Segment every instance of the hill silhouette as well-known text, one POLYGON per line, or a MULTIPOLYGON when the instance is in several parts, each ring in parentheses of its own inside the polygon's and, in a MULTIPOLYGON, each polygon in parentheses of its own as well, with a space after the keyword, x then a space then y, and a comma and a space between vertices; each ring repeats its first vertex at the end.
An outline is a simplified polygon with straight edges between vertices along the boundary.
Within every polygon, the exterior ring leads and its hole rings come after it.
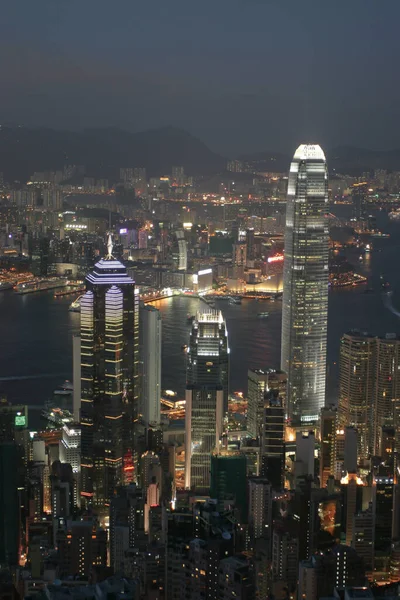
MULTIPOLYGON (((343 174, 358 175, 363 172, 381 169, 400 171, 400 149, 386 150, 372 150, 360 148, 352 146, 342 146, 326 150, 329 171, 332 175, 334 172, 343 174)), ((288 172, 292 156, 266 151, 249 154, 238 157, 242 161, 256 165, 257 170, 275 172, 288 172)))
POLYGON ((148 176, 159 176, 171 173, 171 166, 183 166, 188 175, 208 175, 224 169, 227 160, 213 152, 201 141, 184 130, 168 127, 133 133, 114 128, 85 129, 81 131, 69 131, 44 128, 10 127, 2 126, 0 130, 0 168, 6 181, 26 181, 34 171, 59 170, 66 164, 86 165, 87 175, 97 177, 107 177, 114 181, 118 179, 120 167, 146 167, 148 176))

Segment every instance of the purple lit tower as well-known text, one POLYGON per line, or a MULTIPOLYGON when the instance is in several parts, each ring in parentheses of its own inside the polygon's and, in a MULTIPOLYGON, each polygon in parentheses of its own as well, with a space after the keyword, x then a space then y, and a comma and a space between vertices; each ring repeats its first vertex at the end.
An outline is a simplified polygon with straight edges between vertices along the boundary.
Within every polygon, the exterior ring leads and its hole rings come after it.
POLYGON ((138 292, 124 265, 112 256, 112 241, 109 235, 107 256, 99 261, 86 278, 86 291, 81 300, 81 416, 82 436, 81 459, 81 497, 83 505, 92 507, 98 514, 107 513, 109 504, 117 485, 130 483, 136 479, 136 456, 134 424, 136 420, 138 405, 139 315, 139 299, 138 292))

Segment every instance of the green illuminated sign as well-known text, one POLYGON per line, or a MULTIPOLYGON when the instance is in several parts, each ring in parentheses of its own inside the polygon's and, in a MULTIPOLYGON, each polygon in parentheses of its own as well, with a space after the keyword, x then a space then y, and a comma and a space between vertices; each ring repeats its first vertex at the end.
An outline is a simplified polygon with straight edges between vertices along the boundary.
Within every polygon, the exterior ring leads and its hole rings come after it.
POLYGON ((26 419, 24 415, 16 415, 15 418, 15 426, 20 426, 22 427, 26 425, 26 419))

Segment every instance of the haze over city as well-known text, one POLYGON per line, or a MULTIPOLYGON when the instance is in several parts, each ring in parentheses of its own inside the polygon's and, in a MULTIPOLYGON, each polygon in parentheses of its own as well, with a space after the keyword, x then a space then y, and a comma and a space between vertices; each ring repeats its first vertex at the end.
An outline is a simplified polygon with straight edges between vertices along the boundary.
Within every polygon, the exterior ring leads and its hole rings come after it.
POLYGON ((144 2, 98 0, 38 1, 5 2, 2 8, 0 78, 2 86, 1 121, 25 125, 75 129, 84 127, 115 126, 134 131, 163 126, 180 127, 199 137, 214 150, 228 157, 250 152, 270 150, 290 154, 301 141, 317 141, 327 149, 348 144, 375 149, 400 147, 400 136, 395 125, 400 117, 400 84, 397 76, 400 45, 397 27, 400 16, 400 6, 397 0, 340 0, 336 2, 273 0, 225 0, 196 2, 151 0, 144 2))

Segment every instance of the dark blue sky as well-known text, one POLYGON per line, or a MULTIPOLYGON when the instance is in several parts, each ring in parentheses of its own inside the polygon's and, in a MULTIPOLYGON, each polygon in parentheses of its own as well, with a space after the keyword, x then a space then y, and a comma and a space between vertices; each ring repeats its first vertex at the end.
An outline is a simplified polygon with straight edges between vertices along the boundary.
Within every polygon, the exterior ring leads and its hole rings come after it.
POLYGON ((7 122, 72 128, 113 125, 134 130, 170 125, 182 127, 203 139, 211 148, 228 156, 247 151, 276 150, 291 153, 299 141, 318 141, 326 147, 342 144, 351 144, 373 148, 400 147, 400 83, 399 70, 400 48, 400 0, 32 0, 8 0, 2 4, 0 26, 0 119, 7 122))

